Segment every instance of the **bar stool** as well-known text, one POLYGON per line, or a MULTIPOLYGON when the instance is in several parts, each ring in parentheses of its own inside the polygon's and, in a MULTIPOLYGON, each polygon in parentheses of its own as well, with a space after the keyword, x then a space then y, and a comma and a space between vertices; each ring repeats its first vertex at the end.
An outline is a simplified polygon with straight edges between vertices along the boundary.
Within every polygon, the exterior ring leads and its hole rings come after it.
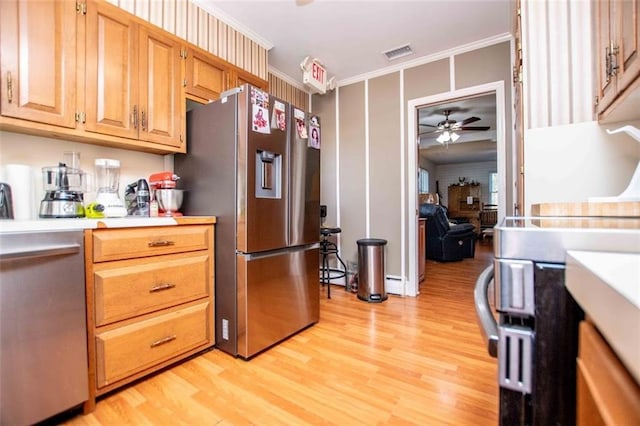
POLYGON ((321 227, 320 230, 321 235, 320 248, 320 253, 322 256, 322 272, 321 281, 322 285, 327 284, 327 295, 329 300, 331 298, 330 291, 330 280, 333 278, 345 278, 345 290, 348 289, 347 267, 339 255, 337 245, 328 238, 341 232, 341 228, 333 227, 321 227), (340 262, 344 269, 336 275, 331 276, 331 271, 329 267, 329 255, 335 255, 337 260, 340 262))

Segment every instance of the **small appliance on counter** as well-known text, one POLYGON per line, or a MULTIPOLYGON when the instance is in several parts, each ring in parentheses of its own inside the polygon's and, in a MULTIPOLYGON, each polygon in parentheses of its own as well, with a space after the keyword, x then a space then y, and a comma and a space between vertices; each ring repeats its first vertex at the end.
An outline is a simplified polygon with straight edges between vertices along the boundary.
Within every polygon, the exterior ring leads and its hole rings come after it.
POLYGON ((133 216, 137 216, 150 217, 150 212, 151 194, 147 180, 142 178, 128 185, 125 191, 125 200, 128 215, 133 216))
POLYGON ((0 219, 12 219, 14 218, 12 197, 11 188, 8 184, 4 183, 0 183, 0 219))
POLYGON ((103 213, 105 217, 123 217, 127 216, 127 210, 123 202, 119 197, 118 193, 120 173, 120 161, 112 159, 96 159, 94 163, 95 165, 95 184, 97 189, 96 202, 104 207, 103 213))
POLYGON ((157 201, 159 209, 159 216, 177 217, 183 215, 179 211, 183 200, 184 190, 175 188, 180 177, 173 173, 166 171, 152 174, 149 179, 149 184, 152 190, 153 200, 157 201))
POLYGON ((80 218, 85 216, 83 201, 83 192, 86 185, 86 175, 82 170, 75 168, 67 167, 66 163, 60 162, 58 166, 46 167, 42 167, 43 183, 43 187, 46 192, 44 197, 40 205, 39 218, 80 218))

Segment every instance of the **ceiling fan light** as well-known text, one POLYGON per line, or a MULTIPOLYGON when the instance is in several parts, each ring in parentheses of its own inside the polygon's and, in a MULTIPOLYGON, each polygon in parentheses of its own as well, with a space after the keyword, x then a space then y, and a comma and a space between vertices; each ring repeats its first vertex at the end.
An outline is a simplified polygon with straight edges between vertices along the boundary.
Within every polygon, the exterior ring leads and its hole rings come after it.
POLYGON ((436 140, 440 143, 442 144, 448 142, 450 139, 449 134, 450 133, 445 131, 441 134, 440 134, 436 140))
POLYGON ((452 132, 450 135, 450 138, 452 142, 456 142, 459 138, 461 136, 457 134, 452 132))

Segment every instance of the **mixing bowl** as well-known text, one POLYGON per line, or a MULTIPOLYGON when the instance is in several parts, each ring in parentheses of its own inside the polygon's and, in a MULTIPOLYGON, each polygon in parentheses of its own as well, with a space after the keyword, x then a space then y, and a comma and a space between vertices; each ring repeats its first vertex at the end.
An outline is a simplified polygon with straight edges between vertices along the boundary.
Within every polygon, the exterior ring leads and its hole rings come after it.
POLYGON ((176 212, 180 209, 183 199, 183 194, 184 190, 178 189, 155 189, 154 194, 156 200, 157 200, 159 208, 164 211, 165 211, 165 215, 169 216, 176 212))

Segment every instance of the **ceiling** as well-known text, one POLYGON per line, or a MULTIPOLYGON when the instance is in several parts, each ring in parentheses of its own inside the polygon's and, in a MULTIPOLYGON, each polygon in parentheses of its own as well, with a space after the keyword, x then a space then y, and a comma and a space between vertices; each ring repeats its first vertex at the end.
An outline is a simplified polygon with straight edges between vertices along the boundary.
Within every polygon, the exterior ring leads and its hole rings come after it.
POLYGON ((222 19, 250 30, 252 38, 259 37, 267 44, 273 46, 269 53, 269 66, 302 84, 301 62, 308 55, 319 60, 325 67, 329 76, 339 81, 478 41, 511 32, 511 0, 430 0, 396 1, 281 0, 277 1, 237 0, 194 0, 199 6, 222 19), (382 52, 399 47, 408 43, 415 53, 389 62, 382 52))
MULTIPOLYGON (((319 60, 327 68, 328 78, 335 77, 339 84, 366 74, 384 71, 403 64, 483 40, 500 37, 511 31, 513 0, 415 0, 411 1, 319 0, 281 0, 277 1, 257 0, 191 0, 269 49, 269 67, 271 71, 287 77, 302 87, 302 74, 300 63, 308 55, 319 60), (382 52, 410 43, 413 54, 389 61, 382 52)), ((495 143, 481 142, 472 148, 461 140, 438 153, 438 147, 423 150, 433 163, 480 161, 488 155, 487 150, 492 147, 495 155, 495 143), (455 155, 458 150, 477 151, 475 155, 455 155)), ((495 122, 483 104, 467 103, 457 106, 466 110, 460 117, 456 114, 450 117, 460 121, 471 114, 495 122)), ((438 118, 424 116, 425 121, 438 118)), ((435 112, 426 110, 424 114, 435 112)))
POLYGON ((461 136, 456 142, 443 145, 436 140, 440 133, 432 131, 433 127, 419 126, 420 140, 420 155, 435 164, 445 164, 490 161, 496 161, 497 153, 496 97, 493 93, 421 107, 418 111, 418 123, 436 126, 445 119, 444 110, 451 110, 448 119, 460 122, 470 117, 476 117, 480 119, 468 125, 473 126, 489 126, 487 131, 467 131, 457 132, 461 136))

